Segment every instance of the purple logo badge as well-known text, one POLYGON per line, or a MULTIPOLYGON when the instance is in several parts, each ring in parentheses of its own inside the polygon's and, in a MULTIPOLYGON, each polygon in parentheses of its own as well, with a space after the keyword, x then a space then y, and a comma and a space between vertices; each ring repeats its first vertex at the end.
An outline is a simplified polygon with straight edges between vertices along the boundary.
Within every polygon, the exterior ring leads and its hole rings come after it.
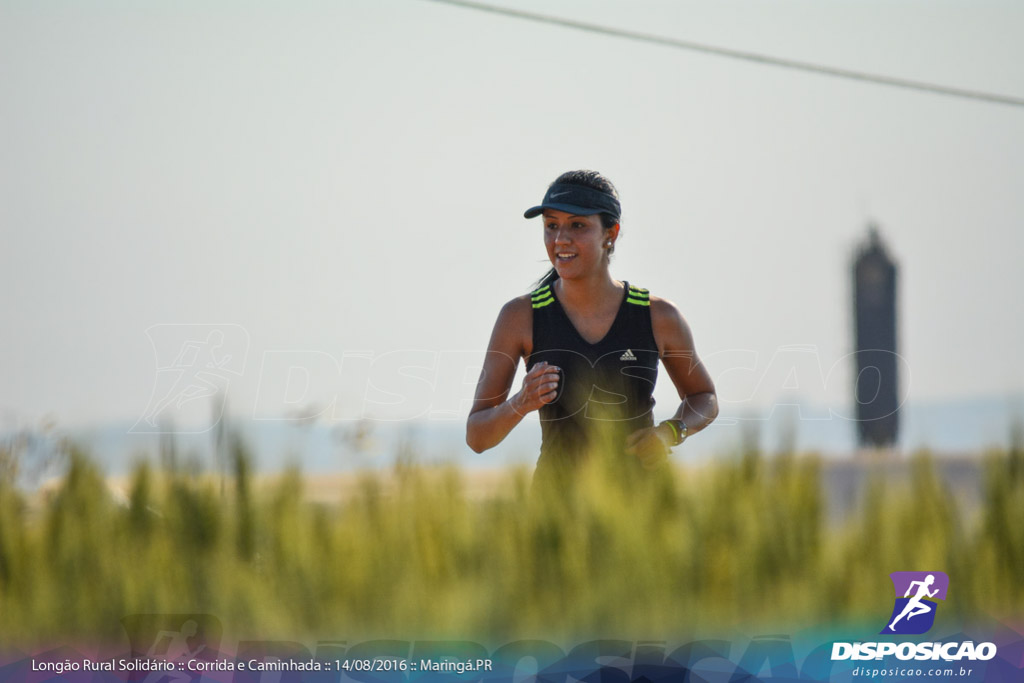
POLYGON ((932 628, 938 604, 935 600, 945 600, 950 580, 945 573, 937 571, 923 572, 912 572, 906 571, 890 573, 896 595, 894 608, 888 623, 880 634, 901 634, 908 635, 923 634, 932 628))

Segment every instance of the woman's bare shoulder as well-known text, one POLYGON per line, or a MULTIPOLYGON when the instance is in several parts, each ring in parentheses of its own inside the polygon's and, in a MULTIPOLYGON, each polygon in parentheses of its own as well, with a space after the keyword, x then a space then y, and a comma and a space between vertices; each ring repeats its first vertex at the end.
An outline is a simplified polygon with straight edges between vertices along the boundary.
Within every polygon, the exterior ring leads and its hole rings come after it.
POLYGON ((491 340, 491 349, 509 352, 515 351, 524 356, 529 355, 532 345, 532 310, 531 295, 527 294, 512 299, 503 305, 496 320, 491 340))
POLYGON ((652 325, 656 340, 662 353, 668 350, 692 350, 693 344, 692 334, 686 321, 676 304, 666 298, 650 295, 652 325))
POLYGON ((499 322, 503 320, 510 323, 515 322, 520 322, 532 320, 532 306, 530 293, 515 298, 505 303, 499 313, 499 322))
POLYGON ((677 305, 671 300, 658 296, 650 295, 649 299, 650 301, 652 318, 669 319, 682 319, 681 313, 677 305))

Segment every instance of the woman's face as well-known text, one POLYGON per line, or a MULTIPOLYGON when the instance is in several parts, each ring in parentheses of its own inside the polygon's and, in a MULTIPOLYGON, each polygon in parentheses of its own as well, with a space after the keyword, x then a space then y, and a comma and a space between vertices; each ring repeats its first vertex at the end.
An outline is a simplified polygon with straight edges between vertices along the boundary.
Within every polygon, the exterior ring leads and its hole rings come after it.
POLYGON ((603 228, 600 215, 579 216, 552 209, 547 209, 543 212, 544 224, 544 239, 549 259, 561 278, 585 277, 605 264, 606 246, 607 241, 614 240, 617 233, 617 226, 607 230, 603 228))

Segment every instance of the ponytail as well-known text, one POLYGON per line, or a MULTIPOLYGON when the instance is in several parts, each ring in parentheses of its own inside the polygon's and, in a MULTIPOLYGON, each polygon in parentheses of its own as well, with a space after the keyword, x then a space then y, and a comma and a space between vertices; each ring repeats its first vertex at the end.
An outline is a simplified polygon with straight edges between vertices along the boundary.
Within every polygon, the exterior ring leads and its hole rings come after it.
POLYGON ((560 277, 553 266, 545 275, 534 284, 534 290, 554 283, 560 277))

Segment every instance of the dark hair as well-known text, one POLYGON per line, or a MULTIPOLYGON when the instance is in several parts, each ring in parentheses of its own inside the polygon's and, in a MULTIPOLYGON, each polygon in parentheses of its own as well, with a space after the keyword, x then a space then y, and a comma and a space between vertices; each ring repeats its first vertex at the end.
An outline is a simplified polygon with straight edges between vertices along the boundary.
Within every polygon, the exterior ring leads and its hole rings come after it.
MULTIPOLYGON (((591 170, 575 170, 563 173, 550 184, 562 184, 576 185, 605 192, 612 195, 615 199, 619 199, 619 194, 611 181, 599 172, 591 170)), ((535 288, 551 284, 559 277, 555 268, 553 267, 535 284, 535 288)), ((600 213, 602 227, 607 230, 617 224, 620 220, 609 213, 600 213)), ((614 245, 609 252, 610 255, 614 249, 614 245)))

